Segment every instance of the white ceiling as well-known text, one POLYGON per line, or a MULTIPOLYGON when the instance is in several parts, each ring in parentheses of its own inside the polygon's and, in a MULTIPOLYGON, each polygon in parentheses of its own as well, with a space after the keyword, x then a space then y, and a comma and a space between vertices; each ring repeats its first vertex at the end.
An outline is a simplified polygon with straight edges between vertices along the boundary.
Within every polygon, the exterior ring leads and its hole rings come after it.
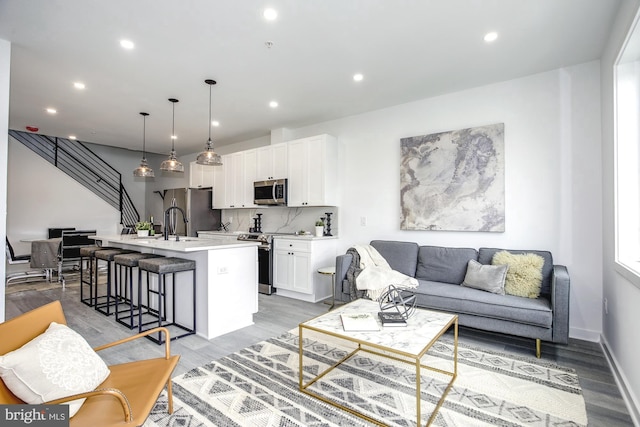
POLYGON ((25 131, 25 126, 36 126, 42 134, 65 137, 76 134, 79 140, 139 150, 142 144, 142 110, 151 114, 147 120, 147 152, 168 153, 171 143, 171 97, 181 100, 175 108, 176 149, 179 155, 201 151, 207 138, 209 89, 204 80, 210 78, 219 82, 213 89, 213 116, 221 125, 211 129, 215 147, 270 134, 271 129, 296 127, 365 112, 459 90, 515 78, 599 58, 620 0, 289 0, 0 0, 0 38, 12 42, 9 128, 25 131), (266 21, 261 14, 265 7, 275 8, 279 15, 275 21, 266 21), (483 41, 484 33, 497 30, 499 37, 492 45, 483 41), (133 51, 125 51, 118 43, 124 37, 137 45, 133 51), (72 87, 75 81, 83 81, 87 88, 81 92, 72 87), (356 71, 364 74, 364 80, 357 83, 351 78, 356 71), (46 114, 46 107, 57 108, 57 115, 46 114), (267 105, 272 99, 280 103, 276 110, 267 105), (273 41, 270 50, 264 44, 273 41))

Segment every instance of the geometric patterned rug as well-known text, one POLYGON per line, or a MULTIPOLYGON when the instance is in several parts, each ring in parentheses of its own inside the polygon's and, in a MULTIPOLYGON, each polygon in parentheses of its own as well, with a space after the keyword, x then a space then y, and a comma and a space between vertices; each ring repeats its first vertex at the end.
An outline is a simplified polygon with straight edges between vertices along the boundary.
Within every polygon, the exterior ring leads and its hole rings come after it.
MULTIPOLYGON (((368 426, 372 424, 345 411, 333 407, 298 390, 298 338, 297 328, 281 336, 261 342, 186 373, 173 379, 174 411, 172 415, 166 413, 166 395, 164 391, 144 427, 251 426, 261 427, 280 426, 368 426)), ((539 359, 495 352, 458 343, 458 375, 432 426, 587 426, 587 419, 584 401, 576 372, 539 359)), ((367 353, 359 352, 313 385, 314 391, 363 412, 384 425, 408 427, 416 426, 415 367, 367 353)), ((344 356, 353 347, 340 342, 305 338, 305 370, 309 379, 344 356)), ((422 404, 422 426, 426 422, 450 378, 423 369, 421 394, 422 404)), ((423 364, 446 370, 452 370, 453 342, 445 336, 433 346, 423 360, 423 364)))

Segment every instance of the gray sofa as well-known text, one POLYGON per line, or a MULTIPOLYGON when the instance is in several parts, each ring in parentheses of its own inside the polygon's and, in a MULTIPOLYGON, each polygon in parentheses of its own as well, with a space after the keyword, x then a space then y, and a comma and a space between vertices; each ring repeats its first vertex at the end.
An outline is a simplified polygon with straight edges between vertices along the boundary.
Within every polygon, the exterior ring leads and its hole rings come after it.
MULTIPOLYGON (((536 355, 540 357, 541 340, 564 344, 568 343, 569 321, 569 302, 570 280, 566 266, 554 265, 551 253, 547 251, 527 250, 507 250, 513 254, 534 253, 543 257, 544 261, 541 293, 538 298, 526 298, 510 295, 501 295, 459 285, 464 281, 469 259, 473 259, 482 264, 490 264, 495 253, 504 249, 488 248, 453 248, 433 246, 420 246, 416 243, 378 240, 369 243, 387 260, 392 269, 416 278, 420 284, 416 291, 418 307, 459 314, 459 325, 480 329, 536 339, 536 355)), ((349 253, 336 257, 335 297, 337 301, 347 302, 362 295, 351 287, 346 275, 354 257, 349 253)))

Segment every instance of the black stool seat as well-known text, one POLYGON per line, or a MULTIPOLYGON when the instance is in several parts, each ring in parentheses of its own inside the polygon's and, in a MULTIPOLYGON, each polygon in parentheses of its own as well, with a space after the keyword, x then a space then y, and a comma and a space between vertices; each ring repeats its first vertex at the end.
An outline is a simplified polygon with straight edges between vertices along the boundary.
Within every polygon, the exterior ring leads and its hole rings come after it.
POLYGON ((137 267, 139 259, 154 258, 160 257, 160 255, 145 253, 131 252, 133 253, 118 254, 113 257, 113 261, 117 264, 124 266, 131 267, 137 267))
POLYGON ((97 246, 85 246, 80 248, 80 256, 85 257, 93 257, 96 251, 101 250, 113 249, 115 248, 106 247, 102 247, 95 245, 97 246))
POLYGON ((139 316, 138 311, 147 308, 138 300, 134 300, 134 295, 133 285, 133 269, 138 266, 139 260, 143 259, 161 257, 159 255, 148 253, 133 252, 129 253, 118 254, 113 257, 113 261, 115 264, 115 278, 114 282, 115 296, 115 317, 117 322, 126 326, 132 329, 137 326, 136 320, 139 316), (124 280, 121 282, 122 274, 122 268, 125 269, 124 280), (124 309, 121 308, 124 304, 124 309))
POLYGON ((110 248, 108 249, 100 249, 94 252, 94 256, 98 259, 106 261, 113 261, 114 257, 117 255, 128 253, 133 253, 137 251, 125 249, 115 248, 110 248))
MULTIPOLYGON (((139 332, 143 332, 154 327, 171 327, 183 330, 178 334, 171 333, 171 340, 194 334, 196 329, 196 262, 192 260, 174 257, 162 257, 160 258, 138 259, 139 277, 138 301, 143 301, 143 286, 146 290, 147 300, 147 309, 146 314, 139 310, 138 324, 139 332), (183 272, 191 272, 192 276, 191 290, 192 300, 191 325, 180 324, 176 319, 176 298, 184 299, 188 293, 184 291, 176 292, 176 275, 183 272), (158 274, 157 289, 151 289, 149 274, 158 274), (171 275, 171 293, 167 293, 166 275, 171 275), (142 272, 146 273, 146 287, 142 281, 142 272), (143 314, 154 320, 143 322, 143 314), (151 298, 152 294, 158 296, 154 305, 151 298), (170 295, 171 306, 169 311, 166 306, 170 295)), ((157 338, 152 335, 145 336, 149 339, 159 344, 164 342, 161 333, 157 338)))
POLYGON ((171 257, 162 257, 164 258, 148 259, 139 260, 139 268, 143 270, 159 274, 174 273, 184 271, 194 270, 196 265, 195 261, 181 258, 171 257))

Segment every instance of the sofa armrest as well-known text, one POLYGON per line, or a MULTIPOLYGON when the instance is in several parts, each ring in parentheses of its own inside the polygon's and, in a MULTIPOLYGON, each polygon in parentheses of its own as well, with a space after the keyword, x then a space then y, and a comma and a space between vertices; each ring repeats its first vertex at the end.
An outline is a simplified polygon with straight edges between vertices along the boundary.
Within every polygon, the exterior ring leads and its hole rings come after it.
POLYGON ((336 271, 334 285, 335 286, 334 290, 335 300, 347 302, 351 299, 349 293, 344 294, 343 289, 343 283, 346 279, 347 272, 354 257, 350 254, 344 254, 336 257, 336 271))
POLYGON ((551 287, 551 304, 553 312, 553 342, 568 344, 569 328, 570 282, 568 271, 566 266, 558 265, 554 265, 552 270, 551 287))

